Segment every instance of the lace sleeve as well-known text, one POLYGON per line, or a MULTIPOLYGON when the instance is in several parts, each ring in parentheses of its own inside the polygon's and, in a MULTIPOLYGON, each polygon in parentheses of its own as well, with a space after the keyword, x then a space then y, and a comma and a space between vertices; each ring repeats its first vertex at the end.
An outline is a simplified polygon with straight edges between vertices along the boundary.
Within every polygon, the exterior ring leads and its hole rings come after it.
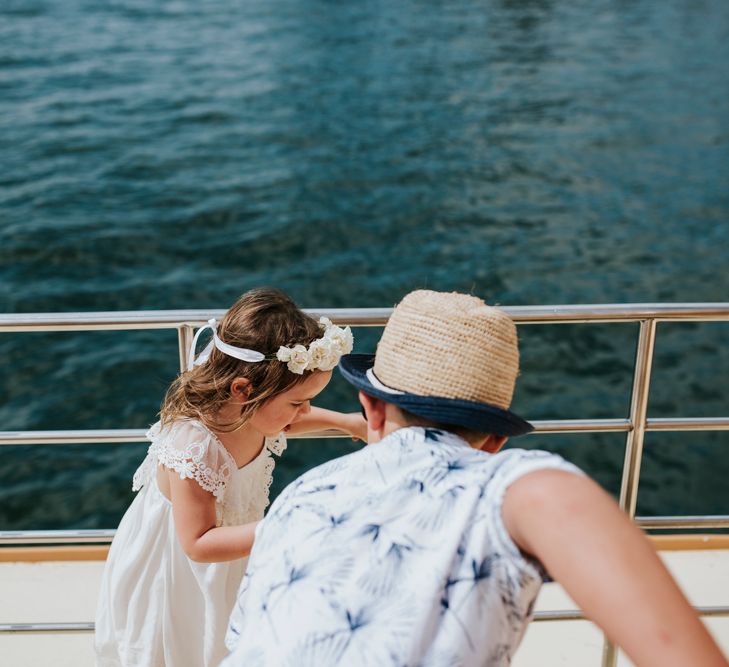
MULTIPOLYGON (((181 479, 193 479, 205 490, 213 494, 218 502, 223 501, 224 492, 232 471, 230 461, 222 445, 213 434, 202 425, 194 420, 182 420, 162 429, 157 422, 148 432, 147 436, 151 441, 147 458, 140 471, 147 469, 152 465, 161 464, 179 474, 181 479)), ((135 487, 138 482, 135 474, 135 487)))

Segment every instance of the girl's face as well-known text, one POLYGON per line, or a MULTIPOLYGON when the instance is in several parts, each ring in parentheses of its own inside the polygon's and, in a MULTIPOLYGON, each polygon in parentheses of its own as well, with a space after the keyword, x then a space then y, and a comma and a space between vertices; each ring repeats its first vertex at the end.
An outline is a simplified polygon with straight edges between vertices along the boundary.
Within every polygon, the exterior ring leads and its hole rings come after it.
POLYGON ((306 380, 268 400, 255 413, 249 423, 266 437, 274 437, 283 431, 287 431, 289 426, 310 411, 310 401, 322 391, 328 384, 332 375, 332 371, 313 371, 306 380))

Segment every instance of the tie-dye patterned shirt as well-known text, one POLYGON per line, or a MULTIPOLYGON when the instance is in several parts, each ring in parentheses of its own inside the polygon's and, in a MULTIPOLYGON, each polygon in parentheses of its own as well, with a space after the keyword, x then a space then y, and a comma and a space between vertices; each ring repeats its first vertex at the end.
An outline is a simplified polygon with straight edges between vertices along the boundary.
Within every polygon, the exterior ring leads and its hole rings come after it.
POLYGON ((524 474, 545 468, 580 471, 559 457, 546 452, 514 449, 491 455, 474 449, 455 435, 438 430, 413 427, 398 430, 377 443, 313 469, 285 488, 258 529, 256 541, 231 619, 226 642, 232 652, 222 667, 429 666, 508 665, 527 625, 544 574, 538 563, 524 557, 510 538, 502 519, 502 502, 507 487, 524 474))

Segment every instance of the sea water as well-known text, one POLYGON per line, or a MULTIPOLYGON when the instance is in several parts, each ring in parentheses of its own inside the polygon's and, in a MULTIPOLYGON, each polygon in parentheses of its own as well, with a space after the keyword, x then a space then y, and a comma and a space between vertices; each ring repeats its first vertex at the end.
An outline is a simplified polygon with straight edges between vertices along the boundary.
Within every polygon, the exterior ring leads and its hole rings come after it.
MULTIPOLYGON (((723 0, 571 0, 406 0, 402 2, 175 0, 3 0, 0 4, 0 313, 226 307, 248 288, 266 284, 285 289, 305 308, 390 307, 412 288, 465 291, 502 305, 580 303, 729 301, 729 5, 723 0)), ((0 334, 0 430, 143 428, 154 422, 165 388, 178 370, 175 331, 122 332, 0 334)), ((145 450, 145 445, 1 447, 0 529, 113 528, 131 499, 131 477, 145 450)), ((627 417, 638 325, 521 326, 522 368, 513 408, 529 419, 627 417)), ((659 324, 650 417, 726 416, 729 412, 729 324, 659 324)), ((729 439, 720 433, 648 434, 637 510, 642 514, 728 513, 729 439)), ((529 436, 510 445, 549 448, 576 462, 616 494, 624 454, 625 434, 529 436)), ((293 441, 278 467, 273 492, 311 466, 361 445, 340 440, 293 441)), ((318 403, 334 409, 357 410, 354 390, 336 377, 318 403)), ((379 331, 357 330, 356 351, 373 351, 379 331)))

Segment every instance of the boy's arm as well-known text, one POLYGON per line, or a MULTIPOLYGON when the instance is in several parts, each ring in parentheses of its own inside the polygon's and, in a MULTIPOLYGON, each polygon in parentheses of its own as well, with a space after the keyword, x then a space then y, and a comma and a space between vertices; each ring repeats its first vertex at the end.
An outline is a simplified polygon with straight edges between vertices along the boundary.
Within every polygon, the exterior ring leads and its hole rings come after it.
POLYGON ((559 470, 542 470, 525 475, 509 486, 504 497, 503 516, 507 530, 519 548, 538 559, 588 616, 618 644, 638 667, 684 667, 689 664, 707 667, 728 667, 728 663, 658 557, 653 547, 640 530, 619 508, 612 498, 589 478, 559 470))
POLYGON ((289 428, 287 434, 296 434, 307 433, 320 430, 335 429, 345 432, 355 439, 366 441, 367 433, 367 424, 360 413, 342 413, 312 406, 309 412, 300 416, 289 428))

